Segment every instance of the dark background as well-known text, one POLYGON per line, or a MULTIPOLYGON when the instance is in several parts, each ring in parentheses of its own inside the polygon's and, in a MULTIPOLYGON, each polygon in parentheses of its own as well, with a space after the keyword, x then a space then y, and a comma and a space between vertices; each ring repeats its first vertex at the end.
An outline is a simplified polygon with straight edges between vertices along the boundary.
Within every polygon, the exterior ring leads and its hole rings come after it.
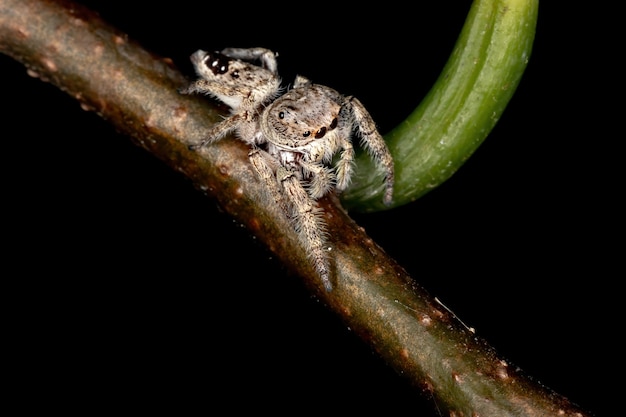
MULTIPOLYGON (((180 414, 188 408, 289 412, 343 410, 359 413, 374 409, 437 416, 432 399, 417 394, 329 312, 246 231, 178 174, 119 134, 96 115, 82 110, 76 101, 50 85, 28 76, 22 65, 2 55, 5 161, 4 191, 6 280, 19 284, 9 322, 24 319, 14 340, 42 388, 57 386, 60 375, 74 381, 49 404, 71 409, 77 396, 100 408, 135 410, 167 410, 180 414)), ((619 312, 611 296, 624 273, 619 257, 623 254, 618 152, 624 134, 613 131, 611 109, 623 108, 615 89, 617 67, 599 12, 542 2, 535 45, 527 71, 503 117, 482 146, 449 181, 416 202, 392 211, 353 216, 365 230, 423 286, 437 297, 514 365, 599 416, 613 408, 608 375, 621 369, 617 353, 619 312)), ((148 9, 129 8, 127 1, 82 1, 154 53, 171 58, 181 70, 193 77, 188 56, 197 49, 263 46, 279 52, 279 69, 287 82, 298 72, 363 101, 384 134, 405 118, 431 87, 455 43, 471 1, 444 1, 407 7, 399 2, 342 10, 335 5, 274 3, 249 7, 233 2, 201 3, 184 0, 171 4, 155 3, 148 9)))

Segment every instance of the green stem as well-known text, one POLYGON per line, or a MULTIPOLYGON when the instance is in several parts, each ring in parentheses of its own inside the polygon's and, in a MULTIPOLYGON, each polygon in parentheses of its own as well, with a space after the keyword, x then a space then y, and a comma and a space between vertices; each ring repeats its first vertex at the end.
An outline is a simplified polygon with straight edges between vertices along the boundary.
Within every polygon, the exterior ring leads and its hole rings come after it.
MULTIPOLYGON (((408 118, 385 136, 395 161, 396 181, 393 208, 415 200, 441 184, 455 173, 480 145, 496 124, 518 85, 529 60, 535 33, 538 10, 538 0, 475 0, 451 56, 434 86, 422 102, 408 118)), ((382 202, 382 175, 366 154, 361 154, 357 160, 357 173, 351 186, 342 197, 344 206, 349 209, 367 212, 388 209, 382 202)))

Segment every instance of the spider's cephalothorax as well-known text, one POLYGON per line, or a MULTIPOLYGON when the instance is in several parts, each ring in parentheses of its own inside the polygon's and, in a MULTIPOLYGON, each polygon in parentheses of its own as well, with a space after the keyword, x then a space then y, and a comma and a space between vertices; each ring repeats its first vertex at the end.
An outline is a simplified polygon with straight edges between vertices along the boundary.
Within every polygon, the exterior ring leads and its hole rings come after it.
POLYGON ((210 95, 231 107, 231 114, 208 132, 205 140, 191 147, 197 149, 213 142, 234 131, 241 140, 251 145, 250 160, 256 171, 279 206, 291 220, 302 244, 327 290, 332 290, 325 225, 323 214, 316 201, 333 188, 342 191, 350 184, 353 167, 354 151, 351 139, 353 134, 359 136, 364 147, 385 172, 384 203, 391 204, 394 180, 393 160, 385 143, 369 113, 356 98, 342 95, 328 87, 311 83, 306 77, 297 76, 293 87, 283 94, 274 52, 264 48, 228 48, 218 52, 209 53, 199 50, 190 57, 200 78, 181 92, 186 93, 202 93, 210 95))

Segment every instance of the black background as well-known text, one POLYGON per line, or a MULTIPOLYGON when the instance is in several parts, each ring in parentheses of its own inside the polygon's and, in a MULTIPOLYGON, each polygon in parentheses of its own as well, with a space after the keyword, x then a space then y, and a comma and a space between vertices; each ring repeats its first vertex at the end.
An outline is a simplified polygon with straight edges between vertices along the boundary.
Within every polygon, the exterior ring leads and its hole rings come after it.
MULTIPOLYGON (((83 111, 75 100, 50 85, 28 76, 22 64, 0 55, 3 78, 5 251, 6 280, 19 284, 8 321, 21 320, 14 342, 27 356, 32 379, 43 388, 57 386, 60 375, 72 380, 49 405, 72 409, 76 397, 89 400, 90 410, 107 409, 146 410, 226 409, 300 413, 337 409, 360 413, 375 409, 438 416, 433 399, 417 394, 329 312, 247 232, 181 176, 113 130, 95 114, 83 111)), ((498 125, 472 158, 445 184, 406 207, 374 214, 353 214, 358 223, 423 286, 492 344, 510 363, 599 416, 612 409, 608 376, 619 371, 617 311, 613 288, 623 276, 620 195, 618 152, 624 133, 612 131, 611 109, 624 108, 615 90, 618 68, 599 12, 542 2, 534 50, 525 75, 498 125)), ((234 2, 202 3, 195 2, 155 3, 148 9, 129 7, 129 1, 81 1, 156 54, 171 58, 182 71, 193 77, 188 56, 197 49, 263 46, 279 52, 279 70, 287 82, 297 73, 361 99, 384 133, 403 120, 428 91, 448 57, 469 9, 470 1, 446 1, 408 7, 400 2, 341 9, 337 5, 276 3, 252 6, 234 2)))

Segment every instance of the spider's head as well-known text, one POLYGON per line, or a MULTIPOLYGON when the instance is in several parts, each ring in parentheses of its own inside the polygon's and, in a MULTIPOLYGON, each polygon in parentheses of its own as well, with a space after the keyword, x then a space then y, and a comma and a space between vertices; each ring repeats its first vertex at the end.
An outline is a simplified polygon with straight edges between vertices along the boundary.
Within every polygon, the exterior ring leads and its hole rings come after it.
POLYGON ((292 89, 276 100, 265 111, 262 123, 263 131, 272 143, 284 148, 292 148, 305 146, 312 142, 325 139, 332 134, 339 124, 340 105, 316 90, 317 85, 307 85, 300 88, 292 89))

